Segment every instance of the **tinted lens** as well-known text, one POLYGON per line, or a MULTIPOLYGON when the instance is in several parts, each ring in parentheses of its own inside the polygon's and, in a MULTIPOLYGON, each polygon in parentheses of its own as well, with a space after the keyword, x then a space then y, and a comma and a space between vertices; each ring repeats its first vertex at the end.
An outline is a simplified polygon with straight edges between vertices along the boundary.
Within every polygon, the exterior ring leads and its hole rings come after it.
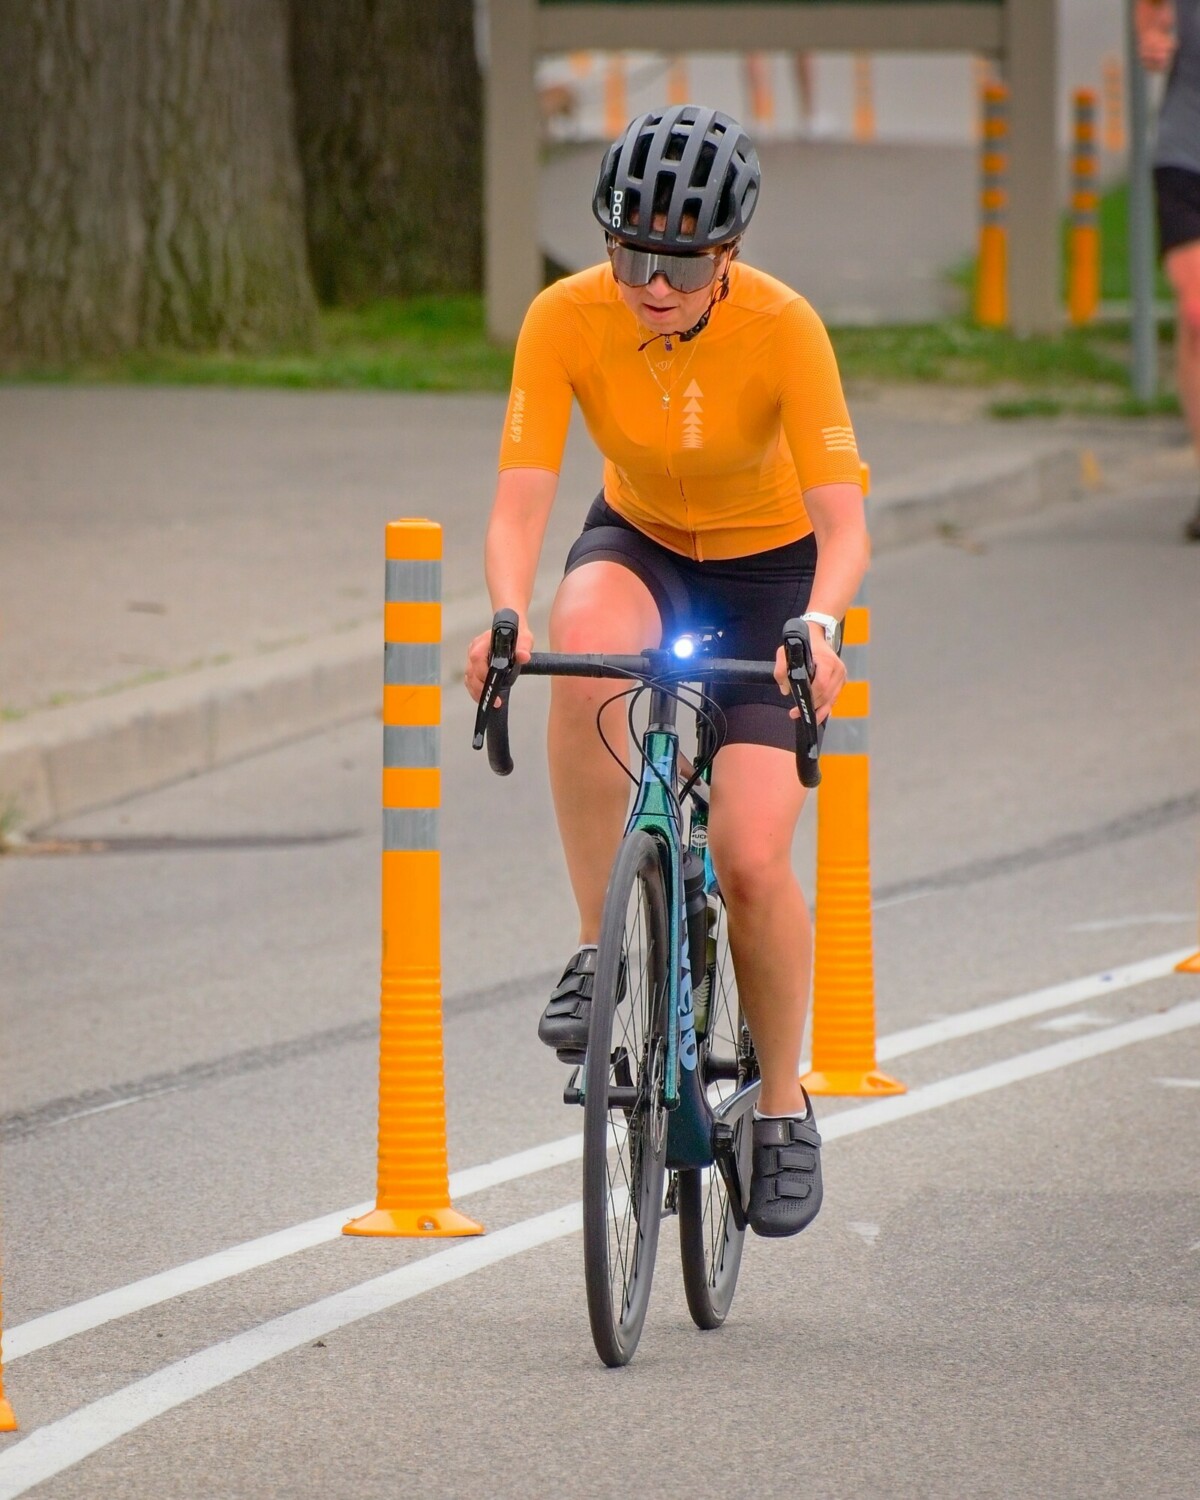
POLYGON ((715 259, 708 254, 690 255, 660 254, 617 245, 612 250, 612 262, 614 273, 619 281, 633 287, 647 286, 656 274, 663 273, 672 288, 682 293, 697 291, 711 284, 715 275, 715 259))

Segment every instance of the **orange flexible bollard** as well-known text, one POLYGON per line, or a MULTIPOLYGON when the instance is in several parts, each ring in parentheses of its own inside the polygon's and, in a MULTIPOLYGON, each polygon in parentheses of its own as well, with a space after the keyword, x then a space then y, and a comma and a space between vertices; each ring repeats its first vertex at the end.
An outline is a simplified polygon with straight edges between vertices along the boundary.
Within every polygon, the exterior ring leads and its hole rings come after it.
POLYGON ((424 519, 388 524, 385 623, 381 1019, 377 1203, 374 1211, 344 1226, 346 1234, 443 1237, 482 1234, 482 1226, 451 1208, 447 1164, 440 958, 440 853, 438 848, 442 527, 424 519))
POLYGON ((17 1430, 18 1424, 10 1402, 5 1398, 3 1381, 2 1338, 2 1300, 0 1300, 0 1432, 9 1432, 17 1430))
POLYGON ((604 131, 607 138, 615 138, 623 132, 629 120, 628 82, 627 58, 625 52, 614 52, 607 55, 604 77, 604 131))
POLYGON ((854 96, 853 119, 853 139, 858 142, 875 141, 877 130, 874 90, 873 59, 870 53, 855 53, 853 64, 853 88, 854 96))
POLYGON ((1007 254, 1008 243, 1007 212, 1008 205, 1007 184, 1008 88, 1001 83, 990 83, 983 89, 983 133, 981 171, 981 220, 975 305, 976 321, 983 327, 1004 327, 1008 323, 1007 254))
MULTIPOLYGON (((869 766, 868 747, 869 679, 866 666, 871 624, 864 585, 846 617, 842 653, 848 678, 826 727, 821 758, 822 780, 818 795, 816 911, 812 1029, 812 1069, 801 1081, 812 1094, 860 1096, 905 1093, 906 1085, 877 1070, 869 836, 869 766)), ((869 486, 869 470, 862 466, 864 494, 869 486)))
POLYGON ((674 56, 670 62, 667 75, 667 101, 669 105, 674 106, 688 104, 690 96, 687 63, 683 56, 674 56))
POLYGON ((1069 244, 1069 278, 1068 305, 1072 325, 1081 326, 1094 320, 1100 299, 1100 254, 1099 199, 1097 188, 1096 95, 1092 90, 1077 90, 1073 97, 1074 138, 1071 229, 1069 244))
POLYGON ((1112 155, 1123 155, 1127 148, 1124 109, 1125 86, 1121 58, 1112 53, 1105 58, 1103 66, 1104 136, 1104 149, 1112 155))
POLYGON ((760 52, 746 54, 745 61, 745 71, 750 103, 750 115, 753 123, 759 127, 772 127, 775 119, 775 104, 771 73, 771 56, 760 52))
POLYGON ((1176 965, 1175 972, 1184 973, 1200 974, 1200 950, 1196 953, 1184 959, 1176 965))

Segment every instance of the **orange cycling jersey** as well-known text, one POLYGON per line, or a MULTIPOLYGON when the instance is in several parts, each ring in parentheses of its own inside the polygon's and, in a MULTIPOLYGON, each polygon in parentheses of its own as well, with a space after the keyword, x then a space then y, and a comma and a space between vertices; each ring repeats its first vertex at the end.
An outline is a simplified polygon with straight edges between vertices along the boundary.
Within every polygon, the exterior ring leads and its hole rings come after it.
POLYGON ((668 353, 661 338, 640 353, 641 326, 622 301, 607 262, 552 284, 533 301, 521 328, 500 455, 500 468, 560 469, 573 395, 605 460, 605 500, 628 521, 666 547, 696 560, 735 558, 788 544, 812 531, 802 492, 827 483, 860 483, 859 457, 831 344, 818 316, 803 298, 766 274, 734 262, 728 294, 701 335, 668 353))

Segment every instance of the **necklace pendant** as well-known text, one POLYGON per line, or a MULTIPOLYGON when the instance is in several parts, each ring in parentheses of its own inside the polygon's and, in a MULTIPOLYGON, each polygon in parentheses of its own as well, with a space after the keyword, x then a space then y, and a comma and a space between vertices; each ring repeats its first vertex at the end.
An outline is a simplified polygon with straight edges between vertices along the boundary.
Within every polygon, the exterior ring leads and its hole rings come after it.
POLYGON ((662 400, 662 407, 665 409, 669 407, 670 397, 669 393, 664 393, 662 400))

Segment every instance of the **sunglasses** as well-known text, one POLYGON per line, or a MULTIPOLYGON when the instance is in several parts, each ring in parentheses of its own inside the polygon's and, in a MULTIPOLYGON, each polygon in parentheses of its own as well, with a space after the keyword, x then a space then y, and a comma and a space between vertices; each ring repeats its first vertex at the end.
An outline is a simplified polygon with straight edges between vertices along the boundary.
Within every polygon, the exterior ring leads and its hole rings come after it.
POLYGON ((717 268, 716 257, 707 253, 687 254, 671 254, 646 251, 619 244, 610 244, 609 251, 614 274, 620 283, 637 288, 647 286, 657 274, 663 274, 671 287, 679 293, 694 293, 712 284, 717 268))

